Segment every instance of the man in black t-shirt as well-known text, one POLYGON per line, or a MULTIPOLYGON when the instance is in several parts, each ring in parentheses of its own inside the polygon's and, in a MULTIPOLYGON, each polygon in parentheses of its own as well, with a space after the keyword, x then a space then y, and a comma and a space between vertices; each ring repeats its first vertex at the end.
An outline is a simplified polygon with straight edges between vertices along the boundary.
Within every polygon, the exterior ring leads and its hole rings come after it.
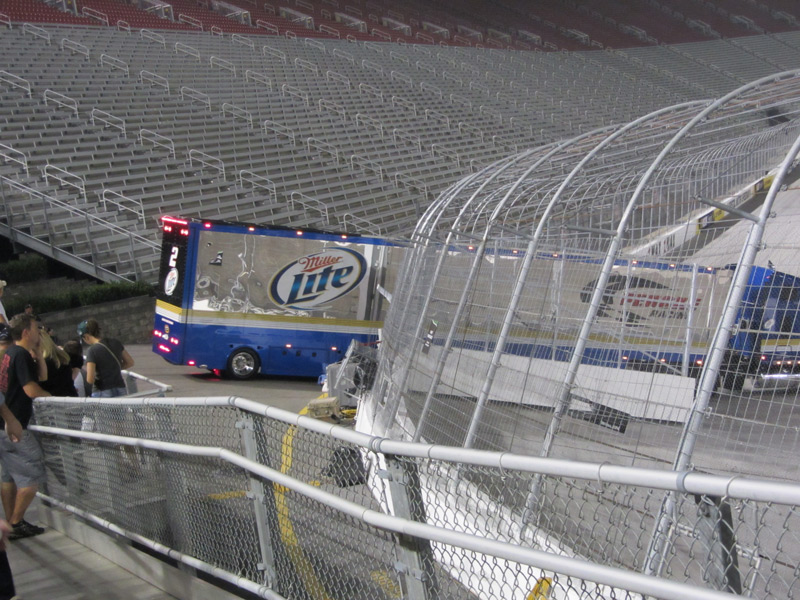
POLYGON ((10 323, 11 334, 14 344, 8 348, 0 363, 0 391, 4 396, 6 405, 23 429, 21 439, 15 443, 5 430, 5 422, 0 419, 0 463, 2 467, 2 482, 0 494, 7 519, 12 529, 9 540, 41 534, 45 529, 28 523, 23 517, 45 477, 42 452, 34 436, 26 430, 33 413, 33 398, 51 395, 37 383, 47 378, 46 365, 39 349, 39 334, 38 323, 29 315, 21 314, 14 317, 10 323))

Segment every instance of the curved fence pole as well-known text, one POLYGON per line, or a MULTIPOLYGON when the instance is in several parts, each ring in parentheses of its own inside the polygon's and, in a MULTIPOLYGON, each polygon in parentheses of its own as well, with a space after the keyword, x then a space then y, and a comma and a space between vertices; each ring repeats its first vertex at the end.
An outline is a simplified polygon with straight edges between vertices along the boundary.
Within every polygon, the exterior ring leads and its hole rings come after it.
MULTIPOLYGON (((549 222, 549 218, 567 188, 583 167, 593 159, 603 149, 626 133, 642 124, 666 114, 695 106, 702 106, 704 102, 692 102, 666 108, 646 115, 614 131, 610 131, 572 170, 554 194, 540 219, 526 249, 522 265, 517 276, 509 305, 506 309, 502 326, 484 383, 478 397, 466 437, 464 447, 471 447, 477 434, 481 416, 490 394, 511 329, 522 296, 528 273, 535 257, 540 239, 549 222)), ((574 140, 577 141, 610 129, 605 128, 587 133, 574 140)), ((537 167, 538 163, 519 178, 518 185, 537 167)), ((504 206, 500 204, 493 215, 493 220, 504 206)), ((513 193, 515 188, 508 193, 513 193)))
MULTIPOLYGON (((674 470, 683 470, 689 467, 700 430, 730 338, 751 270, 763 236, 764 230, 777 194, 794 161, 800 153, 800 137, 798 137, 787 154, 769 190, 757 220, 752 224, 738 262, 733 282, 726 298, 723 315, 712 342, 708 361, 704 366, 698 385, 698 394, 680 440, 677 454, 673 466, 674 470)), ((648 574, 656 574, 660 572, 672 522, 672 515, 675 505, 674 494, 670 493, 666 497, 661 507, 648 554, 648 559, 643 571, 648 574)))
POLYGON ((654 159, 640 179, 627 205, 616 229, 595 233, 608 235, 610 240, 606 255, 589 304, 589 308, 583 322, 550 424, 545 435, 541 451, 541 456, 548 456, 570 401, 571 390, 577 375, 593 324, 602 302, 602 297, 611 274, 613 263, 621 247, 624 233, 629 221, 647 186, 658 169, 678 144, 696 126, 715 110, 725 105, 747 91, 757 88, 763 84, 800 76, 800 69, 780 73, 765 77, 738 88, 708 105, 700 111, 675 134, 654 159))

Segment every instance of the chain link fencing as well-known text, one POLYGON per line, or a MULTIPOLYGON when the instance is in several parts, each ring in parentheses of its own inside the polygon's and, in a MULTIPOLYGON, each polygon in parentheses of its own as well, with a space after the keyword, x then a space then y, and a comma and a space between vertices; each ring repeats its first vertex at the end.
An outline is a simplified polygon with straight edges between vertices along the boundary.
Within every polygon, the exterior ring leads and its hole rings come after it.
POLYGON ((732 594, 777 599, 800 597, 800 543, 799 526, 800 486, 556 460, 392 441, 239 399, 41 399, 36 402, 36 433, 45 449, 48 480, 45 497, 115 525, 130 535, 200 561, 212 573, 224 572, 270 598, 349 600, 371 599, 544 600, 627 598, 726 598, 732 594), (672 511, 666 536, 654 535, 663 506, 672 511))

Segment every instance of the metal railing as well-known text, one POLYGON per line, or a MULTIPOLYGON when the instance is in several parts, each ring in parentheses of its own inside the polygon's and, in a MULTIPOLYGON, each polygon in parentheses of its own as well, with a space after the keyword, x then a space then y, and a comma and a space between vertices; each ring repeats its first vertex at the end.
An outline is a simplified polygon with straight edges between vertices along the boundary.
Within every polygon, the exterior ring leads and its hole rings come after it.
POLYGON ((98 121, 109 127, 113 127, 119 129, 123 135, 126 135, 126 124, 124 119, 114 116, 109 113, 96 108, 93 108, 90 117, 93 126, 98 121))
POLYGON ((137 199, 132 199, 112 190, 107 189, 103 189, 102 197, 103 210, 107 211, 107 204, 111 204, 121 210, 135 214, 143 229, 146 225, 143 204, 141 200, 137 199))
POLYGON ((384 439, 240 398, 127 398, 49 398, 36 400, 34 430, 45 452, 49 499, 93 522, 265 598, 360 598, 401 597, 412 599, 499 599, 532 597, 595 598, 727 599, 735 597, 790 598, 800 589, 798 573, 800 484, 559 460, 384 439), (663 555, 667 565, 660 577, 640 573, 655 511, 665 493, 676 497, 672 542, 663 555), (542 481, 547 501, 534 508, 526 504, 532 480, 542 481), (537 510, 536 526, 525 525, 525 512, 537 510))
POLYGON ((43 95, 45 105, 49 105, 49 101, 51 101, 58 105, 69 109, 74 112, 75 116, 78 117, 78 105, 76 100, 58 92, 56 92, 50 89, 46 89, 43 95))
POLYGON ((310 211, 319 214, 321 221, 324 226, 329 227, 331 223, 328 207, 323 202, 305 195, 299 192, 292 192, 290 196, 290 202, 293 210, 299 210, 298 206, 306 211, 310 211))
POLYGON ((346 231, 353 231, 366 232, 373 235, 383 235, 383 230, 379 225, 361 217, 358 217, 350 213, 346 213, 341 220, 342 225, 346 231))
MULTIPOLYGON (((160 254, 160 245, 143 236, 98 217, 89 210, 81 209, 56 199, 5 176, 0 176, 0 181, 5 185, 0 187, 6 210, 6 221, 0 228, 6 230, 8 237, 55 258, 58 258, 85 272, 107 281, 125 280, 125 276, 119 274, 121 269, 111 270, 98 263, 99 252, 95 240, 98 234, 114 234, 127 241, 130 254, 130 270, 139 279, 141 275, 141 265, 147 261, 141 254, 137 257, 137 250, 149 250, 151 261, 155 262, 160 254), (76 224, 71 224, 73 236, 84 233, 89 247, 89 258, 67 251, 62 245, 55 243, 53 233, 55 218, 67 215, 79 217, 83 224, 83 228, 76 224), (9 196, 15 194, 24 194, 27 198, 27 212, 41 205, 44 222, 40 224, 43 229, 42 234, 37 235, 34 231, 24 232, 15 226, 15 217, 11 209, 12 202, 9 196)), ((126 263, 119 259, 116 264, 122 265, 126 263)))
POLYGON ((17 87, 26 91, 29 98, 32 97, 31 86, 29 81, 15 75, 6 71, 0 71, 0 81, 7 83, 15 87, 17 87))
POLYGON ((49 32, 45 29, 27 22, 23 24, 23 32, 39 37, 45 40, 48 45, 52 44, 51 43, 51 36, 49 32))
POLYGON ((74 174, 54 165, 47 163, 42 171, 45 179, 48 183, 51 178, 59 182, 61 185, 70 187, 78 191, 85 202, 88 202, 85 186, 85 181, 83 177, 74 174))
POLYGON ((237 182, 240 187, 244 188, 246 183, 250 184, 254 189, 259 188, 266 190, 270 202, 277 202, 277 191, 275 183, 269 179, 258 175, 248 170, 240 170, 237 176, 237 182))
POLYGON ((148 129, 140 129, 138 136, 138 141, 140 145, 143 145, 145 140, 151 143, 155 146, 161 147, 169 150, 169 154, 174 158, 176 158, 175 144, 173 140, 148 129))
POLYGON ((85 7, 81 10, 83 15, 96 20, 104 24, 105 26, 109 26, 109 21, 108 16, 100 11, 93 9, 89 7, 85 7))
POLYGON ((23 168, 26 174, 29 174, 28 162, 27 157, 24 153, 9 146, 4 144, 0 144, 0 157, 5 158, 6 160, 20 164, 23 168))
POLYGON ((204 167, 209 167, 216 170, 218 173, 220 178, 225 179, 225 166, 223 161, 216 157, 215 157, 196 149, 190 149, 188 155, 190 167, 194 167, 195 162, 197 162, 204 167))

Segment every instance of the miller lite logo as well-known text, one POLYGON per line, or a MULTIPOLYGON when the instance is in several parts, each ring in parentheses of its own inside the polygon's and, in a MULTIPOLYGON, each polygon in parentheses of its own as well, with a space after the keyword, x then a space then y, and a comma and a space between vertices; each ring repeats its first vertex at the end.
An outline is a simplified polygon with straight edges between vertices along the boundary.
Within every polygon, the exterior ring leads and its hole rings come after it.
POLYGON ((270 298, 276 304, 283 307, 302 310, 313 308, 338 299, 356 288, 360 283, 367 271, 367 262, 361 254, 350 249, 334 248, 307 255, 288 264, 278 271, 269 283, 270 298))

